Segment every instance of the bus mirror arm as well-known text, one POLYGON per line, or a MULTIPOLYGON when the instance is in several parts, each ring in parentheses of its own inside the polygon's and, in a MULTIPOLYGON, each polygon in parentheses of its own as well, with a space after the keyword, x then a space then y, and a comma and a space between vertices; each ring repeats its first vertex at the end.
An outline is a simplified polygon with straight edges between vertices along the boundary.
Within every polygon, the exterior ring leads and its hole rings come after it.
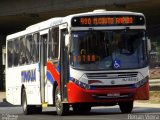
POLYGON ((65 37, 65 46, 68 46, 69 44, 70 37, 69 34, 66 34, 65 37))
POLYGON ((147 36, 147 49, 149 53, 151 50, 151 42, 149 38, 147 36))

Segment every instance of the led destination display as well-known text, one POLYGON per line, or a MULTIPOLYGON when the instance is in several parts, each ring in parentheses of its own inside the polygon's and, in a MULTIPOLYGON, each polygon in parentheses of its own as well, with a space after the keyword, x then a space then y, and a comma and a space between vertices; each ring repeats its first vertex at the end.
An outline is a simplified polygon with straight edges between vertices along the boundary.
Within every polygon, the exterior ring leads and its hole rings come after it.
POLYGON ((115 15, 113 16, 109 15, 111 16, 106 16, 107 15, 103 16, 86 16, 76 17, 72 18, 72 19, 71 23, 73 27, 81 27, 96 26, 114 26, 119 25, 117 26, 121 25, 119 26, 132 25, 143 25, 145 24, 144 17, 142 16, 132 16, 134 15, 130 16, 132 15, 128 16, 121 16, 119 15, 115 16, 115 15))

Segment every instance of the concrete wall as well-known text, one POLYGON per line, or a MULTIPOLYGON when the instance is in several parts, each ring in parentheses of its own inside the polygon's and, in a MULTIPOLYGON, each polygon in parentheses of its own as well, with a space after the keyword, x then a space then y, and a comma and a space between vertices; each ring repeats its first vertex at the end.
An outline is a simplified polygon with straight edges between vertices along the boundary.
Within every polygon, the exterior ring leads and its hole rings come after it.
POLYGON ((116 4, 125 4, 134 2, 145 1, 143 0, 1 0, 0 3, 0 16, 14 15, 18 14, 35 13, 43 12, 47 11, 51 11, 55 12, 65 10, 75 9, 82 8, 90 7, 101 6, 116 4))

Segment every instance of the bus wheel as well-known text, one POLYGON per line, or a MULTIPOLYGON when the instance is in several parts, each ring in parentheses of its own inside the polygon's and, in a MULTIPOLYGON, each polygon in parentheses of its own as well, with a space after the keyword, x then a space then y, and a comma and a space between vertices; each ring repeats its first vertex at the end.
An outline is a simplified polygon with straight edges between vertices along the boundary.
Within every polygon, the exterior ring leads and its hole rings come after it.
POLYGON ((74 113, 79 114, 89 113, 91 110, 91 106, 86 104, 74 104, 72 105, 74 113))
POLYGON ((23 113, 26 115, 31 114, 31 106, 27 105, 27 99, 25 89, 23 89, 22 92, 22 103, 23 113))
POLYGON ((67 114, 69 111, 69 105, 66 103, 62 103, 61 98, 60 92, 58 88, 59 87, 56 87, 55 96, 55 104, 56 110, 58 115, 62 116, 67 114))
POLYGON ((120 102, 119 105, 120 109, 122 113, 131 113, 133 108, 133 101, 130 101, 126 102, 120 102))

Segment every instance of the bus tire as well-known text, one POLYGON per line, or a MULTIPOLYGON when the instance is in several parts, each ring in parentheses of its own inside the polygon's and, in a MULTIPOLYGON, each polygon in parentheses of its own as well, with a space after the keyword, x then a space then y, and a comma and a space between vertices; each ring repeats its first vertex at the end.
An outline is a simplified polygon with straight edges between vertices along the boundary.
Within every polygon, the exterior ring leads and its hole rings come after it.
POLYGON ((131 113, 133 108, 133 101, 130 101, 126 102, 120 102, 119 105, 120 109, 122 113, 131 113))
POLYGON ((62 116, 67 115, 69 111, 69 105, 66 103, 62 103, 61 99, 60 90, 59 90, 57 85, 55 92, 55 104, 57 115, 62 116))
POLYGON ((32 113, 32 106, 27 105, 27 98, 25 89, 23 89, 22 92, 22 103, 23 113, 26 115, 28 115, 32 113))

